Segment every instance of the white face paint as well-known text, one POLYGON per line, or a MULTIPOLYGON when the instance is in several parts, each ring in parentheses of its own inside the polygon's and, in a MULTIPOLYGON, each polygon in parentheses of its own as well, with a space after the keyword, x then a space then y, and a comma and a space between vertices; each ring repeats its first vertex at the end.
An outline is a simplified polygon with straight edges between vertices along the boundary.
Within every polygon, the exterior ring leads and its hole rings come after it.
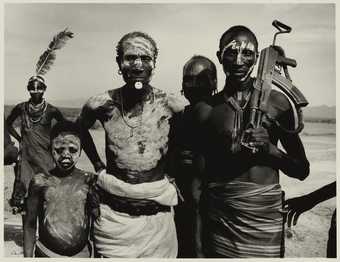
POLYGON ((254 42, 250 41, 253 40, 247 36, 242 35, 238 35, 221 50, 220 56, 220 60, 224 66, 224 70, 227 76, 228 77, 233 76, 231 77, 236 78, 240 81, 243 81, 248 78, 252 71, 256 63, 256 48, 254 42))
POLYGON ((52 155, 57 166, 59 168, 62 170, 69 170, 75 166, 79 159, 81 151, 81 145, 79 137, 72 134, 66 133, 62 133, 55 137, 52 141, 52 155))
MULTIPOLYGON (((142 37, 133 37, 135 38, 130 38, 124 41, 123 46, 123 53, 122 58, 120 64, 120 69, 123 75, 125 82, 133 84, 133 85, 137 82, 144 83, 148 83, 151 79, 152 73, 155 66, 155 51, 153 46, 150 41, 142 37)), ((135 87, 138 89, 142 87, 138 83, 135 87)))
POLYGON ((244 50, 248 50, 254 53, 255 53, 255 47, 253 43, 249 41, 240 41, 233 39, 229 44, 224 47, 221 53, 221 61, 223 58, 224 54, 227 49, 236 50, 237 54, 237 63, 241 63, 243 58, 242 55, 244 51, 244 50))

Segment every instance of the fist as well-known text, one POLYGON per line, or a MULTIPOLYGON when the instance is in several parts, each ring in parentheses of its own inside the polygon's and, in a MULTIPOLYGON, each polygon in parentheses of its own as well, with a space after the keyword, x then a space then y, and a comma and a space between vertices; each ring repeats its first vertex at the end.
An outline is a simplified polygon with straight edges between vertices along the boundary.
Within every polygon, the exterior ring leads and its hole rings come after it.
POLYGON ((251 128, 246 130, 245 133, 246 137, 247 137, 249 142, 249 146, 254 147, 259 149, 259 152, 264 152, 268 153, 271 146, 273 146, 270 141, 269 135, 267 129, 266 129, 263 127, 260 127, 256 128, 251 128))

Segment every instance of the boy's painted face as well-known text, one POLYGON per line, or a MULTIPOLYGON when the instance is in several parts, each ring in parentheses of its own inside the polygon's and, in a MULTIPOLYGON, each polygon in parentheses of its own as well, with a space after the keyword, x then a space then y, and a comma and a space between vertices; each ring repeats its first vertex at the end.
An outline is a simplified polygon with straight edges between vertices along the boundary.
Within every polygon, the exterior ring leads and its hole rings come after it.
POLYGON ((142 37, 135 37, 126 40, 123 44, 123 55, 119 65, 121 71, 125 82, 133 84, 136 82, 149 83, 150 79, 151 81, 152 72, 155 66, 155 51, 153 46, 150 41, 142 37))
POLYGON ((57 166, 59 168, 66 171, 72 169, 78 161, 81 153, 81 145, 80 138, 77 136, 73 134, 67 133, 62 133, 55 137, 52 141, 52 155, 57 166))

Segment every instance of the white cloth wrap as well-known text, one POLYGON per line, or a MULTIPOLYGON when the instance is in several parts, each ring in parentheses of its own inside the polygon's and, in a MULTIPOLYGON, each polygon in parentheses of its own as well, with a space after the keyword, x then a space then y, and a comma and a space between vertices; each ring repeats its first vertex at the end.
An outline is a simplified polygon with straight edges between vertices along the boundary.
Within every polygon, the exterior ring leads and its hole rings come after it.
POLYGON ((127 197, 137 199, 144 199, 153 200, 163 205, 170 206, 174 206, 178 204, 177 192, 175 187, 166 176, 164 179, 153 182, 142 183, 138 184, 131 184, 119 179, 112 175, 108 174, 103 170, 98 176, 97 183, 101 188, 110 193, 119 196, 123 197, 127 197))
MULTIPOLYGON (((100 218, 94 222, 94 233, 95 245, 98 253, 104 257, 125 258, 176 258, 178 249, 176 230, 174 220, 174 213, 172 207, 170 212, 160 212, 154 215, 146 216, 131 216, 128 214, 115 211, 105 204, 100 204, 100 218)), ((137 184, 130 184, 118 179, 111 175, 101 172, 98 177, 97 184, 110 193, 120 196, 124 196, 137 199, 147 199, 156 201, 163 205, 173 206, 177 204, 177 193, 175 188, 166 177, 159 181, 137 184)))

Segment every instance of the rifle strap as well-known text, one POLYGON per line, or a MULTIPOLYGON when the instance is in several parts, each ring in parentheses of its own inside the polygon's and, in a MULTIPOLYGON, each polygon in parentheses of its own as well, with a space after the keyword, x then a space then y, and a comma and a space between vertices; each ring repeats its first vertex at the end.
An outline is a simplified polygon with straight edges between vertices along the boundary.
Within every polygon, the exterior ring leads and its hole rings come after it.
POLYGON ((247 105, 248 104, 251 92, 249 92, 246 97, 246 100, 243 106, 241 107, 234 97, 225 98, 227 103, 231 106, 235 113, 233 128, 232 133, 232 138, 231 151, 234 153, 240 151, 241 147, 241 144, 240 144, 243 131, 244 124, 244 120, 243 116, 244 110, 247 105))

